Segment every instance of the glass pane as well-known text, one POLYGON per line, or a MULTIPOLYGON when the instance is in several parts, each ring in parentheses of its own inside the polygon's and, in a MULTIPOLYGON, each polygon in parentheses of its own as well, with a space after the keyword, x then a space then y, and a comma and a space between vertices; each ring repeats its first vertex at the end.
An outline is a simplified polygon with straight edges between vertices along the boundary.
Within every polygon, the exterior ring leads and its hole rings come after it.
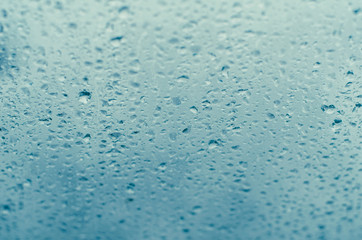
POLYGON ((131 240, 146 239, 233 239, 238 240, 263 239, 362 239, 361 145, 362 1, 316 0, 277 1, 263 0, 224 1, 220 0, 78 0, 1 0, 0 9, 0 239, 113 239, 131 240))

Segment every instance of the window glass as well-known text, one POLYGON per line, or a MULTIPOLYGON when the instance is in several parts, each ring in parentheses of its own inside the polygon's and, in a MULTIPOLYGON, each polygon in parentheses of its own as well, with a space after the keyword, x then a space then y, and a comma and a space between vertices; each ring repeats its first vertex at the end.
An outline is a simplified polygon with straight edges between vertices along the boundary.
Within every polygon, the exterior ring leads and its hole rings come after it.
POLYGON ((217 0, 1 0, 0 9, 0 239, 113 239, 131 240, 142 239, 236 239, 362 239, 361 142, 362 64, 362 2, 357 0, 297 0, 293 1, 249 0, 235 1, 217 0))

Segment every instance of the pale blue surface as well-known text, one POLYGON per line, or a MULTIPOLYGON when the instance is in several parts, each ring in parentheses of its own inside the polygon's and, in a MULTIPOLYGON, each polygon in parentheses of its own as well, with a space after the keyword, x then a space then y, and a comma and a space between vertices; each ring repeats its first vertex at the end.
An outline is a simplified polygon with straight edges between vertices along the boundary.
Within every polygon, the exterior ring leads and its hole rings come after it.
POLYGON ((362 94, 362 2, 357 0, 295 0, 216 1, 96 0, 0 0, 0 240, 85 239, 137 240, 148 239, 242 240, 295 239, 362 240, 362 152, 361 148, 362 94))

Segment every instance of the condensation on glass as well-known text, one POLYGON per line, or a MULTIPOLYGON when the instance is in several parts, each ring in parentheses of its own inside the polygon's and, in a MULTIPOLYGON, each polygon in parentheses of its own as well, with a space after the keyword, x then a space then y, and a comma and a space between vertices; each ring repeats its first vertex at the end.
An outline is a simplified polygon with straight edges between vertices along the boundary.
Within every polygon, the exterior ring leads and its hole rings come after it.
POLYGON ((362 65, 362 2, 357 0, 236 1, 200 0, 171 1, 161 0, 78 0, 2 0, 0 6, 0 240, 53 239, 119 239, 123 240, 148 239, 208 239, 212 240, 293 239, 362 239, 361 141, 362 65))

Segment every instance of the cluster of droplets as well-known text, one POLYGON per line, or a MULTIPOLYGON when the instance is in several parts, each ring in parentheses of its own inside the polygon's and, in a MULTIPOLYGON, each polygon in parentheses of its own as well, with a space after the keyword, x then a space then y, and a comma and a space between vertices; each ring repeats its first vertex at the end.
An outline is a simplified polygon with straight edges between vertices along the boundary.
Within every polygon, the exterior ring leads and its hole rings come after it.
POLYGON ((6 0, 0 11, 0 172, 0 239, 110 239, 133 239, 358 239, 362 237, 360 212, 362 199, 360 190, 361 154, 361 53, 355 50, 361 45, 362 33, 358 23, 362 14, 356 1, 344 2, 301 1, 297 5, 284 2, 175 1, 97 1, 79 2, 42 0, 13 2, 6 0), (348 28, 340 27, 343 22, 348 28))

